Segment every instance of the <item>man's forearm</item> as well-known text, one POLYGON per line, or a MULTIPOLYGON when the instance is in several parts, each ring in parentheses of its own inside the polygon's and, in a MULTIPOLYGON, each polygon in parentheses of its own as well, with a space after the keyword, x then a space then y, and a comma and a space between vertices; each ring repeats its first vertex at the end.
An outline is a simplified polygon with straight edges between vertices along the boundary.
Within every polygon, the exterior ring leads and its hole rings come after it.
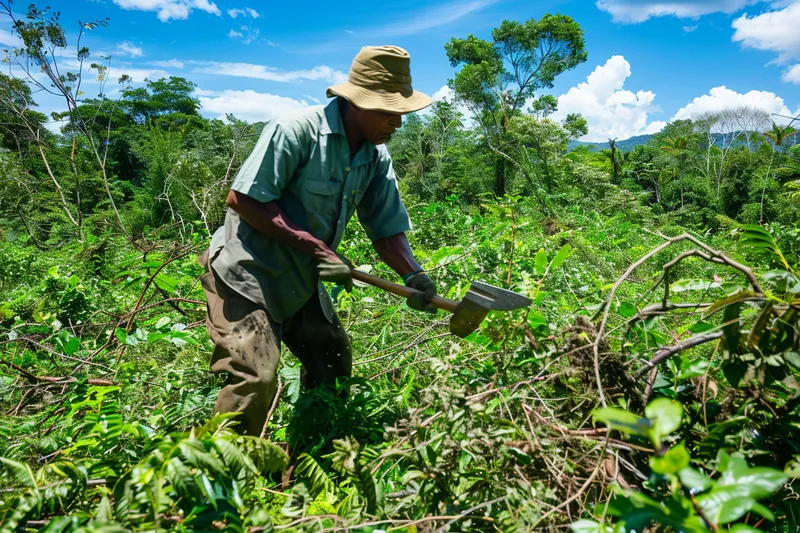
POLYGON ((421 267, 414 257, 404 232, 395 235, 374 241, 373 246, 383 262, 395 271, 400 276, 421 270, 421 267))
POLYGON ((338 262, 337 256, 327 245, 289 220, 278 205, 274 202, 263 203, 239 192, 231 190, 226 200, 226 204, 251 226, 265 235, 285 244, 297 249, 318 261, 331 260, 338 262))

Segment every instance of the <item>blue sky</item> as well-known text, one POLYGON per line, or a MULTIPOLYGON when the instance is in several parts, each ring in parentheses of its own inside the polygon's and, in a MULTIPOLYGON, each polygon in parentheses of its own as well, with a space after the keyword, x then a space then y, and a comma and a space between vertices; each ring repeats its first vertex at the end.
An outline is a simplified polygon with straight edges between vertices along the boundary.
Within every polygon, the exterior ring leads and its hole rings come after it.
MULTIPOLYGON (((411 53, 414 87, 438 98, 449 98, 445 83, 452 74, 443 46, 452 36, 463 37, 470 33, 486 38, 503 19, 525 20, 557 12, 573 17, 584 28, 589 59, 584 64, 560 76, 550 93, 559 97, 558 118, 570 112, 581 112, 589 121, 590 133, 585 140, 623 139, 632 135, 655 132, 671 119, 741 105, 756 105, 774 113, 796 113, 800 102, 800 0, 673 0, 664 3, 645 0, 477 0, 380 2, 354 2, 222 0, 50 0, 74 42, 78 22, 109 17, 110 26, 87 33, 84 43, 96 54, 111 54, 113 80, 125 71, 138 82, 171 74, 195 81, 206 116, 220 117, 229 111, 246 120, 266 120, 289 108, 325 102, 325 87, 344 78, 354 55, 363 45, 394 44, 405 48, 411 53)), ((13 44, 8 19, 0 19, 0 43, 13 44)), ((57 101, 40 96, 42 111, 61 108, 57 101)), ((24 4, 14 5, 21 12, 24 4)))

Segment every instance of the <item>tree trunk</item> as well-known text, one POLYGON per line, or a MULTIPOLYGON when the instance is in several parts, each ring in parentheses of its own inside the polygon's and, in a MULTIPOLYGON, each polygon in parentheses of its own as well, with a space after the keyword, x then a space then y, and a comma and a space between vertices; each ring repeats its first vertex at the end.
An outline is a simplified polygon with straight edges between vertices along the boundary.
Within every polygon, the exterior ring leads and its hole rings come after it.
POLYGON ((506 189, 506 159, 499 155, 495 160, 495 194, 501 197, 505 195, 506 189))
POLYGON ((611 158, 613 174, 613 181, 615 184, 619 184, 619 172, 618 163, 617 159, 616 154, 615 140, 609 139, 609 143, 611 152, 611 158))

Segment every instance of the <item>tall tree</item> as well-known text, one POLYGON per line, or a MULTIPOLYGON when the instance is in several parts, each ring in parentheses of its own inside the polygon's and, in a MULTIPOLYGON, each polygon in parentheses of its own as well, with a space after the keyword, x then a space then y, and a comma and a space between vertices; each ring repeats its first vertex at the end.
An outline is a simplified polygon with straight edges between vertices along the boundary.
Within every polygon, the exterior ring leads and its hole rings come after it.
MULTIPOLYGON (((777 149, 780 158, 784 149, 784 145, 790 136, 796 132, 791 126, 782 126, 777 124, 773 121, 770 130, 761 134, 769 141, 772 148, 770 159, 767 170, 764 175, 760 205, 760 209, 759 222, 763 222, 764 214, 764 205, 766 189, 770 173, 772 171, 774 176, 773 163, 777 149)), ((780 160, 774 165, 779 167, 780 160)))
POLYGON ((585 61, 587 57, 582 29, 579 24, 568 16, 546 14, 540 20, 532 19, 525 22, 505 21, 492 31, 492 41, 480 39, 471 34, 463 39, 452 38, 445 46, 451 65, 462 68, 449 83, 458 98, 470 108, 490 148, 495 154, 495 194, 505 195, 507 163, 511 163, 524 173, 524 169, 508 153, 510 123, 534 97, 538 90, 552 87, 555 77, 585 61))

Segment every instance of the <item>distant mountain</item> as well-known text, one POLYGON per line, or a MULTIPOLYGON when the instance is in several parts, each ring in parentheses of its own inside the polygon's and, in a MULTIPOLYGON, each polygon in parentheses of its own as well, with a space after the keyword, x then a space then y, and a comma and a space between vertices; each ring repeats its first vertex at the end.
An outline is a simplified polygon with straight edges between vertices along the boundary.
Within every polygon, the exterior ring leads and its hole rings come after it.
MULTIPOLYGON (((625 140, 617 141, 615 144, 616 148, 623 151, 630 151, 636 146, 646 144, 650 139, 653 136, 648 134, 631 137, 625 140)), ((568 152, 580 146, 587 146, 592 151, 599 151, 610 148, 609 142, 594 142, 570 141, 568 147, 568 152)))
MULTIPOLYGON (((617 141, 615 145, 618 150, 625 151, 629 151, 637 146, 646 144, 651 139, 652 135, 640 135, 623 140, 617 141)), ((581 146, 586 146, 589 150, 594 151, 609 150, 610 146, 608 142, 592 142, 570 141, 567 150, 570 151, 581 146)), ((800 144, 800 135, 793 135, 788 138, 785 145, 790 147, 795 145, 800 144)), ((734 147, 746 146, 746 137, 740 134, 733 143, 734 147)), ((755 149, 759 142, 763 142, 764 138, 759 135, 755 135, 750 137, 755 149)), ((722 144, 722 139, 720 134, 716 134, 715 143, 718 146, 722 144)))

